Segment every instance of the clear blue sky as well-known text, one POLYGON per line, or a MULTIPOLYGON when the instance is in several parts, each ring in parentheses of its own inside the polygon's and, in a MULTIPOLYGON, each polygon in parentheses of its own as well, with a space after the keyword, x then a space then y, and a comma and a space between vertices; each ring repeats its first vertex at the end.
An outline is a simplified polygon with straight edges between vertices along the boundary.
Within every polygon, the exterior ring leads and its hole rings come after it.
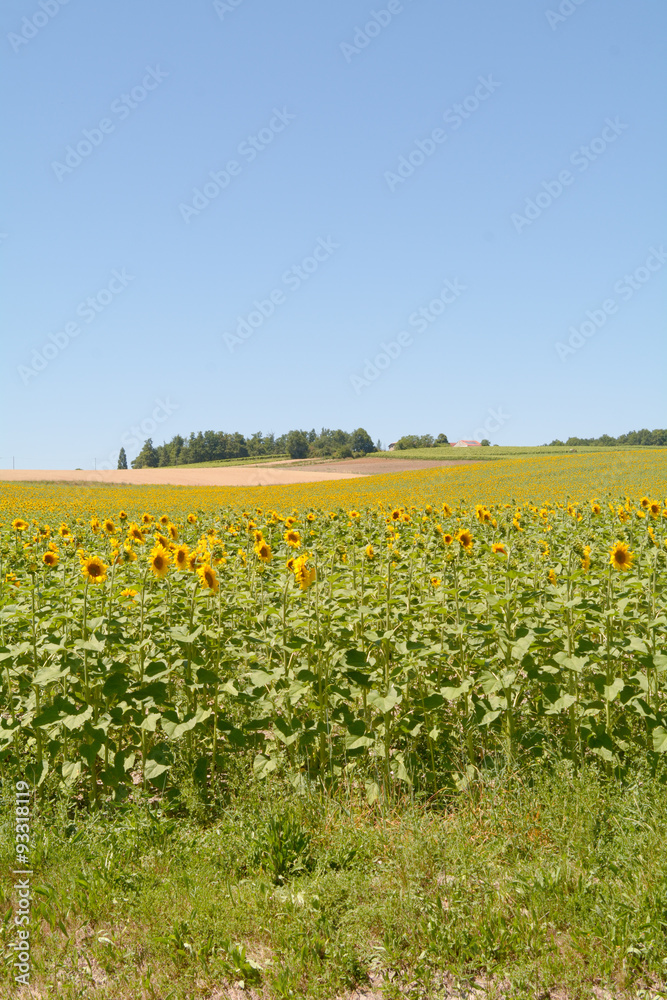
POLYGON ((209 428, 244 433, 363 426, 385 444, 404 433, 446 433, 451 440, 481 433, 501 444, 536 444, 573 434, 590 436, 665 425, 667 228, 664 198, 667 10, 661 0, 534 0, 455 2, 451 0, 341 0, 322 2, 115 0, 111 3, 5 0, 0 13, 5 64, 4 133, 13 143, 4 167, 0 251, 4 258, 1 467, 89 468, 115 459, 121 444, 149 429, 155 442, 209 428))

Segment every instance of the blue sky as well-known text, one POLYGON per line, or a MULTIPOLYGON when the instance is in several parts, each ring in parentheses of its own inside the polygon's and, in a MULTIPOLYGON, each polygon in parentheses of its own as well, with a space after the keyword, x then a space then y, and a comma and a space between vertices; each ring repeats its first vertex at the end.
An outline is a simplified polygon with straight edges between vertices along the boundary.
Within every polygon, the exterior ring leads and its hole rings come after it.
POLYGON ((14 149, 4 164, 0 251, 4 257, 1 467, 86 468, 114 461, 123 442, 131 459, 149 432, 155 442, 202 429, 281 433, 293 427, 363 427, 385 444, 406 432, 488 437, 499 444, 536 444, 573 434, 588 436, 664 426, 666 246, 664 182, 667 11, 660 0, 519 0, 502 6, 495 0, 381 0, 201 2, 6 0, 0 14, 9 93, 2 115, 14 149))

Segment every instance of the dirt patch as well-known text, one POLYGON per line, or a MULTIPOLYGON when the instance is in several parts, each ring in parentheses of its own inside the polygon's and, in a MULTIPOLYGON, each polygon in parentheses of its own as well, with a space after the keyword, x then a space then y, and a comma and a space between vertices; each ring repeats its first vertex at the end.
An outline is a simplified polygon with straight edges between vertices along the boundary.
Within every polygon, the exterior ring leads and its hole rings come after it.
POLYGON ((366 457, 358 459, 324 460, 300 460, 309 462, 309 468, 315 470, 362 475, 366 476, 370 475, 387 474, 408 471, 416 471, 444 467, 479 464, 481 463, 468 460, 406 459, 391 459, 366 457))
POLYGON ((276 463, 282 467, 259 465, 228 466, 216 468, 191 468, 187 467, 96 471, 90 470, 0 470, 0 481, 14 482, 27 481, 148 485, 218 486, 260 486, 332 481, 407 471, 416 471, 441 467, 476 464, 468 461, 414 460, 365 458, 354 460, 300 460, 276 463))

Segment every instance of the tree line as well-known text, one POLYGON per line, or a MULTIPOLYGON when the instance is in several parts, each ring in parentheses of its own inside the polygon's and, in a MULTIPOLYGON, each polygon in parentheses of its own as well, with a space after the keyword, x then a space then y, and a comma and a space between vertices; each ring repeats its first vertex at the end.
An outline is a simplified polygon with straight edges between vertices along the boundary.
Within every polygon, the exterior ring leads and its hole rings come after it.
POLYGON ((550 443, 551 446, 580 446, 593 445, 597 446, 640 445, 644 446, 648 445, 667 446, 667 429, 642 430, 632 431, 617 437, 613 437, 605 434, 598 438, 592 438, 570 437, 564 442, 557 438, 550 443))
MULTIPOLYGON (((345 458, 381 450, 381 442, 374 443, 367 431, 361 427, 352 432, 322 428, 319 434, 315 431, 292 430, 278 437, 271 433, 266 435, 258 432, 248 437, 238 432, 231 433, 209 430, 190 434, 188 439, 176 434, 171 441, 155 446, 151 438, 146 440, 140 452, 131 464, 132 468, 166 467, 232 459, 288 456, 292 458, 321 457, 345 458)), ((127 458, 123 448, 119 457, 118 468, 127 468, 127 458)))

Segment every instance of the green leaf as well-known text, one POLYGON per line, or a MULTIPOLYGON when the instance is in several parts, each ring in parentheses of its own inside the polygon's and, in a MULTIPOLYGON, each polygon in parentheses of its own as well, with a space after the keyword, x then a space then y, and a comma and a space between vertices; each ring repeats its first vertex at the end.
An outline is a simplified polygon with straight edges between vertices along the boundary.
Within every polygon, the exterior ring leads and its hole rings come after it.
POLYGON ((622 678, 615 678, 611 685, 604 685, 603 692, 603 696, 606 701, 611 702, 615 700, 619 693, 623 690, 625 683, 622 678))
POLYGON ((653 729, 652 736, 654 751, 662 753, 667 751, 667 731, 662 726, 658 726, 653 729))

